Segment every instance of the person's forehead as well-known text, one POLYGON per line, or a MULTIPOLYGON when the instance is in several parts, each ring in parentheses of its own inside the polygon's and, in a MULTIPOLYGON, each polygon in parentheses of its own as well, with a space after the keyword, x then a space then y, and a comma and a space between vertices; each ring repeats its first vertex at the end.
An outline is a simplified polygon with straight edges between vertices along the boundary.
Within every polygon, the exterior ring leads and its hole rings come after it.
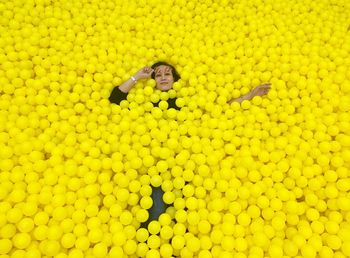
POLYGON ((155 69, 155 73, 163 72, 167 72, 171 71, 171 67, 165 65, 161 65, 159 66, 155 69))

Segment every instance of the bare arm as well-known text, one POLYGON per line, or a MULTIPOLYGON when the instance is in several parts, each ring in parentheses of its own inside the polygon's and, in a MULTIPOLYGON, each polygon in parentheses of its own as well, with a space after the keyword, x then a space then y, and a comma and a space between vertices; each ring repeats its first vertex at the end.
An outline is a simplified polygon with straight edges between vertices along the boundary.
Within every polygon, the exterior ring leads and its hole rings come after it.
POLYGON ((253 98, 252 93, 253 92, 250 92, 246 94, 237 98, 231 99, 232 100, 228 101, 228 104, 231 104, 232 102, 236 102, 240 103, 244 101, 245 100, 249 100, 253 98))
POLYGON ((118 87, 122 92, 127 93, 131 90, 138 80, 150 77, 153 71, 153 69, 149 67, 145 67, 140 70, 134 75, 118 87))
POLYGON ((118 87, 122 92, 127 93, 131 90, 136 83, 136 81, 139 79, 134 75, 135 80, 134 80, 131 78, 130 78, 126 81, 123 83, 118 87))
POLYGON ((229 101, 228 100, 228 104, 231 104, 232 102, 236 102, 240 103, 244 101, 245 100, 250 100, 255 96, 261 96, 267 94, 270 89, 271 85, 270 83, 265 83, 267 84, 263 84, 259 86, 258 86, 248 93, 238 98, 233 99, 229 101))

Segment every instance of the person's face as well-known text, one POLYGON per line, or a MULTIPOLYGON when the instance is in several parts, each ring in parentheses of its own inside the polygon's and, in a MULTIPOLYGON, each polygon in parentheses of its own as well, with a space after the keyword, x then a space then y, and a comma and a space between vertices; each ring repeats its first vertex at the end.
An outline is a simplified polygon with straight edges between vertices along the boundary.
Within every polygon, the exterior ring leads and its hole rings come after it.
POLYGON ((162 91, 166 91, 172 88, 173 82, 174 84, 174 79, 172 74, 172 70, 171 67, 164 65, 162 65, 155 68, 155 77, 157 90, 158 89, 162 91))

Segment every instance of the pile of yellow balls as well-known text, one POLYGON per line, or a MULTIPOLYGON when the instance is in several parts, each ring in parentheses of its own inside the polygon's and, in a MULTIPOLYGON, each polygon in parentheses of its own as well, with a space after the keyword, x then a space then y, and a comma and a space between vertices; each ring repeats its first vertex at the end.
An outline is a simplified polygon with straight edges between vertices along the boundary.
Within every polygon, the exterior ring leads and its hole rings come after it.
POLYGON ((42 258, 189 257, 279 258, 298 257, 342 258, 350 256, 350 2, 346 0, 195 0, 131 0, 123 1, 101 0, 9 0, 0 2, 0 258, 42 258), (181 77, 169 92, 159 92, 151 79, 138 82, 119 106, 107 101, 112 90, 144 66, 149 66, 161 60, 174 64, 181 77), (148 210, 152 205, 152 186, 162 188, 165 193, 162 200, 169 206, 164 214, 144 228, 139 226, 149 218, 148 210), (254 87, 269 81, 272 86, 268 95, 230 104, 226 102, 247 93, 254 87), (168 109, 167 99, 174 96, 182 110, 168 109), (157 108, 152 104, 161 101, 157 108))

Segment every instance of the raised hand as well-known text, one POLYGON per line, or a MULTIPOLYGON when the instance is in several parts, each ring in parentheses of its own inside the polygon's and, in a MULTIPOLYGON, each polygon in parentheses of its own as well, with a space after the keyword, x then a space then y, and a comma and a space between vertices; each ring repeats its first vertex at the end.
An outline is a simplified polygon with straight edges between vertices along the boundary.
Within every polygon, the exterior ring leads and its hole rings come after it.
POLYGON ((150 67, 144 67, 138 71, 134 76, 137 80, 142 79, 150 78, 152 73, 153 73, 154 69, 153 69, 150 67))
POLYGON ((271 85, 270 83, 266 83, 258 86, 248 93, 240 97, 233 99, 232 98, 229 102, 228 100, 228 104, 232 104, 230 103, 235 102, 241 103, 245 100, 250 100, 254 98, 256 96, 261 96, 267 94, 270 89, 271 85))
POLYGON ((271 84, 270 83, 267 83, 260 85, 255 88, 251 91, 251 97, 258 96, 262 96, 266 94, 267 94, 271 87, 271 84))

